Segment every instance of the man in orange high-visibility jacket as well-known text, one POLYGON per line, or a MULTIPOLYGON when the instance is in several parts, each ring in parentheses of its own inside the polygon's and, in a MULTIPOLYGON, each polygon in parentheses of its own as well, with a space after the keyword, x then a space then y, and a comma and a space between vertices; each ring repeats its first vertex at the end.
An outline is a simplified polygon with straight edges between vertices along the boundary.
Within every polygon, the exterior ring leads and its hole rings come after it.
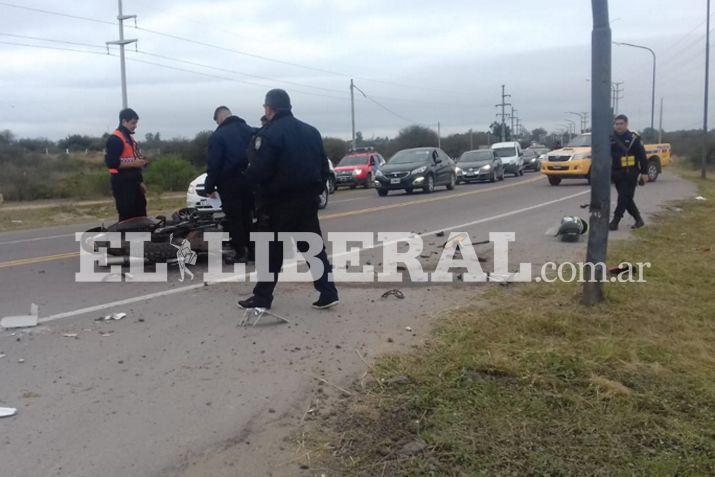
POLYGON ((146 216, 146 188, 143 182, 142 170, 147 163, 140 155, 136 141, 132 137, 137 127, 139 117, 133 109, 123 109, 119 115, 120 125, 107 140, 105 162, 110 174, 110 181, 120 221, 126 220, 130 218, 146 216))

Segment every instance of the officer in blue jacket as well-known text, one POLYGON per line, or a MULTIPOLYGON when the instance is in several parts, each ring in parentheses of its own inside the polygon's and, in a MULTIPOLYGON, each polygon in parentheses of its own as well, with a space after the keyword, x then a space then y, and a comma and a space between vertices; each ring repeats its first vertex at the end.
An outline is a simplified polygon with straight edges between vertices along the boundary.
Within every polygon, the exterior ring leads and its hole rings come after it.
MULTIPOLYGON (((317 129, 293 117, 289 95, 282 89, 273 89, 266 94, 264 108, 268 123, 256 133, 249 148, 249 166, 246 173, 249 182, 258 187, 261 206, 267 213, 269 232, 311 232, 322 236, 318 216, 319 195, 325 186, 330 169, 320 133, 317 129)), ((283 261, 283 249, 281 243, 274 241, 269 246, 269 270, 273 275, 273 280, 256 284, 251 298, 237 302, 241 308, 270 308, 273 298, 273 293, 283 261)), ((328 276, 331 269, 324 246, 318 257, 322 261, 324 270, 322 275, 314 281, 315 288, 320 294, 319 299, 312 304, 314 308, 325 309, 339 304, 337 289, 328 276)), ((298 243, 298 250, 306 251, 303 243, 298 243)))
POLYGON ((255 130, 242 119, 233 115, 227 106, 219 106, 214 113, 214 120, 218 125, 208 142, 207 176, 204 185, 206 193, 213 198, 218 198, 217 191, 220 197, 235 257, 228 262, 251 260, 253 255, 249 237, 252 223, 253 201, 252 193, 246 181, 245 172, 248 165, 247 149, 255 130))
POLYGON ((622 114, 615 117, 614 122, 614 129, 611 139, 612 173, 612 180, 617 190, 618 195, 617 206, 612 220, 609 225, 609 230, 617 230, 621 219, 626 211, 634 218, 635 222, 631 228, 635 229, 643 226, 644 222, 634 200, 635 192, 638 184, 643 185, 648 181, 647 169, 648 165, 647 156, 640 137, 637 133, 628 130, 628 117, 622 114))

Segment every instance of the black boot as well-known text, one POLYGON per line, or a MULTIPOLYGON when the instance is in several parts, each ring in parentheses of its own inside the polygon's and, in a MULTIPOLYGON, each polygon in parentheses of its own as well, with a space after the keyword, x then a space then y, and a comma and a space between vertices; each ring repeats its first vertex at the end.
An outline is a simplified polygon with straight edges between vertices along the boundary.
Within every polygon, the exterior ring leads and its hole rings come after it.
POLYGON ((609 224, 609 230, 614 231, 618 230, 619 222, 620 222, 620 218, 616 217, 615 216, 609 224))
POLYGON ((635 223, 631 226, 631 229, 637 229, 642 227, 645 225, 644 222, 640 216, 639 215, 636 219, 635 223))

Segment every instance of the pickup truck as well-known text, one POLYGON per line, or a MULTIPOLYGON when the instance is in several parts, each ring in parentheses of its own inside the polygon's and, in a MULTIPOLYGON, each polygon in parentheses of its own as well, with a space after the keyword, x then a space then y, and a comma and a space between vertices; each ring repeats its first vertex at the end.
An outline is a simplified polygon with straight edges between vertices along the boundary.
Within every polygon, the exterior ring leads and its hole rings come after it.
MULTIPOLYGON (((578 178, 585 179, 590 183, 591 156, 591 133, 587 133, 574 137, 566 147, 549 152, 541 166, 541 172, 546 175, 551 185, 556 187, 564 179, 578 178)), ((655 181, 664 168, 670 164, 671 156, 671 145, 667 143, 660 144, 649 144, 644 146, 648 159, 648 175, 651 182, 655 181)))

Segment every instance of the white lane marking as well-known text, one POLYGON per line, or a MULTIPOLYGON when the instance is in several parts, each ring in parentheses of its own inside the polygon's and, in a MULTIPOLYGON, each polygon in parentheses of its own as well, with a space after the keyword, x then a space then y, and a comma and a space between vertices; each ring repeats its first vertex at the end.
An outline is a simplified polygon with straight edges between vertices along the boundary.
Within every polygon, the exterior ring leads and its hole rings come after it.
MULTIPOLYGON (((39 319, 39 323, 44 323, 57 320, 103 310, 108 308, 130 304, 184 292, 208 286, 212 283, 207 283, 195 284, 171 289, 144 295, 79 309, 53 315, 39 319)), ((519 209, 457 225, 449 226, 420 234, 407 234, 410 235, 417 235, 423 237, 435 235, 441 232, 468 227, 491 221, 497 220, 533 210, 539 208, 544 207, 590 193, 590 189, 584 191, 519 209)), ((366 247, 360 250, 370 250, 382 246, 382 243, 371 247, 366 247)), ((225 281, 223 280, 213 283, 220 283, 225 281)), ((330 258, 333 258, 332 253, 330 258)))
POLYGON ((68 234, 64 234, 48 236, 39 237, 22 239, 8 241, 0 242, 0 245, 4 245, 17 244, 21 243, 38 241, 45 240, 49 240, 59 238, 70 237, 74 237, 74 233, 70 233, 68 234))

